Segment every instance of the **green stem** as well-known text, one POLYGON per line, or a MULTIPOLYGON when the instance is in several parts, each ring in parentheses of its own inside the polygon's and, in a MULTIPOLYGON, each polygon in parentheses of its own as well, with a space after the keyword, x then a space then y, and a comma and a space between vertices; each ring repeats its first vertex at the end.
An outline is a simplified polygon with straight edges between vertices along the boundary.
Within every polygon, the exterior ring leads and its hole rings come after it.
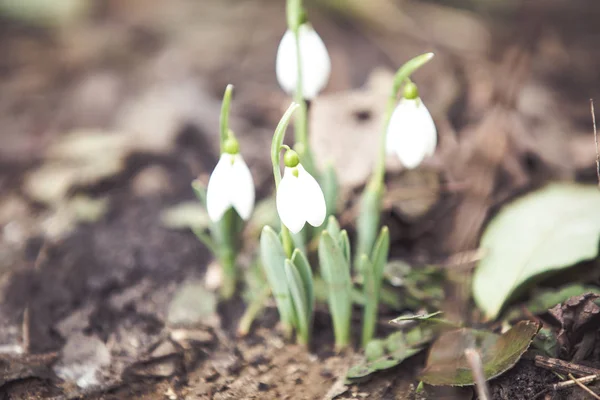
MULTIPOLYGON (((357 258, 362 254, 370 255, 379 227, 380 216, 384 187, 386 152, 386 137, 389 123, 396 105, 397 97, 401 87, 409 78, 411 74, 429 61, 433 57, 433 53, 425 53, 414 58, 405 63, 396 73, 386 108, 385 121, 380 137, 380 143, 378 156, 376 166, 369 182, 366 187, 361 200, 360 210, 358 224, 358 247, 357 258)), ((356 264, 359 264, 356 258, 356 264)))
POLYGON ((264 309, 266 301, 268 300, 271 294, 271 290, 269 285, 265 285, 259 295, 255 297, 252 301, 248 306, 245 312, 242 317, 238 326, 238 336, 245 336, 249 333, 251 326, 253 322, 256 318, 259 313, 264 309))
POLYGON ((219 223, 219 259, 223 272, 223 280, 221 288, 221 297, 227 300, 231 298, 235 293, 237 281, 237 269, 236 262, 237 254, 236 243, 237 233, 235 227, 235 220, 236 216, 233 209, 229 209, 224 215, 219 223))

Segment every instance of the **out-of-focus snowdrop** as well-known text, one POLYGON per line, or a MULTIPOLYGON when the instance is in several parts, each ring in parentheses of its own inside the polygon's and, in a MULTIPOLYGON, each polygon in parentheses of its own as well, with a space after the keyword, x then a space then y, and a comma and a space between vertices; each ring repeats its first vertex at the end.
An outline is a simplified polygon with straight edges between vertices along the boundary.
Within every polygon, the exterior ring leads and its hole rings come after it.
POLYGON ((437 133, 435 125, 430 113, 419 97, 417 86, 414 83, 410 82, 405 85, 403 98, 399 102, 394 111, 389 122, 386 135, 386 149, 388 153, 395 154, 406 168, 413 169, 420 165, 423 160, 434 153, 437 145, 437 133))
POLYGON ((290 94, 296 93, 298 82, 298 51, 300 54, 301 66, 300 73, 300 77, 302 84, 302 92, 304 99, 311 100, 325 87, 328 82, 331 71, 331 63, 329 55, 325 45, 321 38, 313 28, 310 23, 303 23, 298 28, 299 48, 297 48, 296 34, 290 29, 286 31, 279 45, 276 60, 276 73, 278 81, 283 90, 290 94))
POLYGON ((220 159, 212 173, 207 187, 206 200, 207 211, 210 218, 213 222, 218 222, 229 208, 233 208, 243 220, 248 220, 254 207, 255 199, 255 189, 253 180, 250 172, 247 166, 239 152, 239 144, 235 138, 231 137, 225 141, 224 147, 224 151, 221 155, 220 159))

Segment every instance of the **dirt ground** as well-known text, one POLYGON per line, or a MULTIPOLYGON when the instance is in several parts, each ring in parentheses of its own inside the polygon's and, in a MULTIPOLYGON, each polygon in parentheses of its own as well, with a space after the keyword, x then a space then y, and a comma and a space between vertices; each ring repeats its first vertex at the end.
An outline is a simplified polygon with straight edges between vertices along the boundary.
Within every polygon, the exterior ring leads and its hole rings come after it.
MULTIPOLYGON (((274 71, 275 50, 285 27, 284 2, 272 0, 159 2, 106 0, 95 2, 88 16, 71 25, 53 29, 0 19, 0 76, 0 399, 319 399, 324 398, 417 399, 415 378, 425 359, 423 354, 360 385, 343 386, 345 371, 360 358, 355 352, 335 353, 329 316, 324 308, 316 311, 314 344, 309 351, 284 339, 277 327, 277 312, 272 306, 258 317, 249 336, 238 338, 235 331, 245 306, 241 297, 219 305, 217 319, 184 328, 169 321, 171 302, 181 285, 204 280, 211 256, 189 229, 167 229, 161 216, 166 209, 194 198, 189 182, 210 172, 217 161, 219 100, 227 82, 236 85, 231 120, 263 198, 272 188, 268 150, 273 129, 290 100, 278 89, 274 71), (99 162, 93 165, 55 149, 76 145, 67 138, 107 137, 111 140, 92 150, 99 162), (102 376, 86 390, 75 382, 90 381, 88 361, 102 376), (75 216, 69 211, 78 198, 83 211, 75 216)), ((475 249, 484 221, 503 201, 551 179, 576 179, 592 183, 596 178, 588 99, 600 96, 600 56, 598 52, 600 5, 592 0, 485 3, 446 1, 396 3, 380 0, 367 7, 355 0, 343 13, 329 2, 309 2, 309 15, 330 50, 334 71, 321 103, 313 103, 315 140, 337 138, 334 152, 368 165, 373 161, 357 141, 373 142, 368 135, 376 135, 379 96, 374 71, 392 69, 419 52, 436 51, 436 61, 415 76, 439 128, 440 146, 429 167, 443 182, 427 209, 415 212, 407 200, 384 213, 392 234, 392 254, 421 265, 445 261, 458 252, 475 249), (320 117, 330 106, 349 118, 334 126, 320 117), (346 100, 351 93, 358 103, 346 100)), ((531 399, 557 378, 524 359, 512 370, 490 383, 494 399, 531 399)), ((428 398, 476 398, 472 388, 428 389, 428 398)), ((575 389, 548 395, 548 399, 586 398, 575 389)), ((397 204, 407 193, 389 190, 386 204, 397 204)), ((363 184, 365 172, 357 169, 346 179, 363 184)), ((454 304, 454 293, 445 294, 458 315, 466 306, 454 304)), ((348 189, 344 197, 351 206, 356 192, 348 189)), ((392 173, 391 187, 403 177, 392 173)))

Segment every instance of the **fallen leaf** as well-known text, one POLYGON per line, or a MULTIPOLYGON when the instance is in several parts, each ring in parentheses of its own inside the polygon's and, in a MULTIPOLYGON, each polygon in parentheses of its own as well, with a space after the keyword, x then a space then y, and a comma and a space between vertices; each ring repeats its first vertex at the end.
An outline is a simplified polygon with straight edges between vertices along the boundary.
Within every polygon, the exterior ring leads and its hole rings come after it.
POLYGON ((597 300, 600 299, 600 295, 592 293, 588 293, 583 295, 573 297, 567 300, 562 304, 557 305, 549 311, 560 324, 561 329, 558 335, 558 341, 561 347, 568 351, 574 347, 581 339, 583 332, 589 329, 596 329, 600 314, 600 307, 597 300))
POLYGON ((504 207, 486 228, 480 245, 486 252, 486 256, 478 264, 473 281, 473 293, 475 301, 489 319, 495 318, 515 291, 528 281, 542 274, 563 269, 583 260, 592 259, 597 255, 600 236, 600 193, 595 186, 589 186, 567 183, 553 184, 519 199, 504 207))
POLYGON ((491 379, 500 375, 513 367, 527 349, 541 326, 533 321, 521 321, 504 334, 499 335, 486 331, 465 328, 442 334, 431 347, 426 366, 419 378, 426 383, 433 385, 443 385, 460 386, 473 385, 474 381, 471 370, 464 353, 466 349, 474 348, 480 352, 485 376, 487 380, 491 379))

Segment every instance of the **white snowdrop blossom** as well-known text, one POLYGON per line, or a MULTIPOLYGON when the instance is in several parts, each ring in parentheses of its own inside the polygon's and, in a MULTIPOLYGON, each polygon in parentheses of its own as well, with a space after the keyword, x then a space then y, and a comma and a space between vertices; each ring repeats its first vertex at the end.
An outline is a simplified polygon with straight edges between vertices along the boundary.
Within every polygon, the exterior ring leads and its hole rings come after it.
POLYGON ((294 167, 285 167, 284 174, 277 190, 276 199, 277 210, 282 223, 293 233, 297 233, 302 230, 306 222, 315 227, 322 225, 326 216, 326 205, 323 192, 314 177, 307 172, 301 164, 294 167))
MULTIPOLYGON (((298 33, 300 42, 301 69, 302 89, 304 98, 309 100, 315 97, 327 85, 331 71, 331 61, 325 45, 320 37, 308 22, 300 25, 298 33)), ((296 46, 296 38, 293 32, 288 29, 285 33, 279 45, 276 60, 276 73, 278 81, 283 90, 290 94, 295 93, 297 84, 297 74, 298 68, 296 46)))
POLYGON ((402 98, 392 114, 387 130, 386 137, 386 149, 388 153, 396 154, 400 161, 406 168, 411 169, 415 168, 427 157, 434 154, 437 144, 437 133, 435 125, 430 113, 419 97, 411 99, 407 98, 402 98))
POLYGON ((240 153, 232 154, 224 152, 221 157, 210 177, 207 189, 206 198, 206 205, 209 217, 214 222, 218 222, 229 208, 233 207, 240 217, 247 221, 253 211, 255 200, 255 189, 253 180, 250 172, 240 153))

